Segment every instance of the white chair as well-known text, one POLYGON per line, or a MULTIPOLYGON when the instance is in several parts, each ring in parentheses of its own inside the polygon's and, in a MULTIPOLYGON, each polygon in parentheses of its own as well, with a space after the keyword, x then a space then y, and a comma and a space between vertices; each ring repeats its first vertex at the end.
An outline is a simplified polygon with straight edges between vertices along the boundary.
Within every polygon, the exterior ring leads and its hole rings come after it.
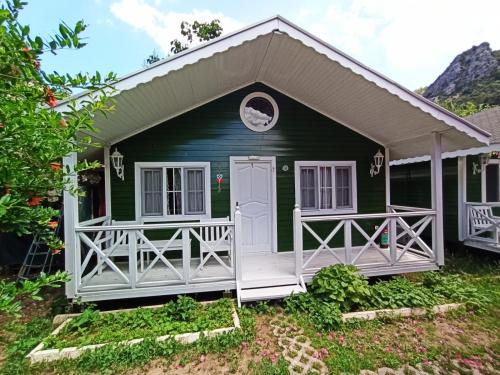
MULTIPOLYGON (((171 242, 170 239, 160 240, 148 240, 157 250, 161 252, 164 247, 170 242, 168 249, 164 251, 183 251, 183 243, 182 238, 183 237, 179 236, 171 242)), ((157 256, 155 250, 148 244, 143 241, 139 241, 138 248, 140 252, 140 272, 144 272, 144 255, 146 255, 146 264, 150 264, 150 254, 153 253, 153 256, 157 256)), ((145 224, 143 220, 140 224, 145 224)), ((157 224, 162 222, 153 222, 157 224)), ((188 241, 191 242, 191 239, 188 241)))
POLYGON ((476 239, 490 242, 491 241, 498 245, 500 238, 499 236, 500 232, 499 224, 500 222, 500 217, 494 216, 492 210, 491 206, 469 206, 469 219, 472 233, 470 234, 476 239), (479 235, 474 234, 478 232, 485 233, 491 233, 491 238, 480 237, 479 235), (494 226, 495 222, 497 225, 494 226))
MULTIPOLYGON (((200 237, 205 241, 206 245, 204 243, 200 243, 200 262, 204 262, 205 257, 209 257, 211 252, 218 253, 227 253, 228 260, 230 266, 232 263, 232 237, 230 232, 225 238, 221 239, 229 228, 226 224, 220 226, 206 226, 200 228, 200 237), (220 241, 216 248, 214 248, 215 244, 220 240, 220 241)), ((225 221, 229 222, 229 217, 223 218, 200 219, 200 223, 221 222, 225 221)))
MULTIPOLYGON (((129 255, 128 236, 121 240, 119 244, 116 243, 122 236, 124 232, 123 230, 110 230, 105 236, 99 243, 101 251, 110 258, 119 257, 128 257, 129 255)), ((112 220, 112 226, 119 225, 136 225, 140 223, 137 221, 120 221, 112 220)), ((102 274, 103 264, 100 264, 98 271, 99 274, 102 274)), ((97 258, 98 264, 101 262, 101 258, 98 254, 97 258)))

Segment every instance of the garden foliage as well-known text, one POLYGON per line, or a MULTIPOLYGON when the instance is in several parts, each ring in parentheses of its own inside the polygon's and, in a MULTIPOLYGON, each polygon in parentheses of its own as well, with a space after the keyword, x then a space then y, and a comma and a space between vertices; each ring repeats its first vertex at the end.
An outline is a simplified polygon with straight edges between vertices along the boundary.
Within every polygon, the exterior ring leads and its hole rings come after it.
POLYGON ((48 347, 61 348, 71 346, 82 346, 91 344, 112 342, 149 337, 156 337, 170 334, 173 335, 182 333, 202 331, 234 326, 232 317, 233 305, 230 300, 222 299, 210 304, 202 304, 189 297, 179 296, 177 300, 172 301, 157 309, 139 308, 132 311, 101 314, 97 310, 86 309, 82 314, 75 318, 56 336, 51 336, 44 341, 48 347))
MULTIPOLYGON (((80 152, 93 144, 91 138, 82 136, 83 132, 88 134, 94 132, 93 122, 96 113, 108 113, 112 108, 108 96, 112 91, 110 85, 115 79, 114 74, 78 74, 74 75, 45 72, 41 63, 43 55, 47 53, 56 54, 65 49, 79 49, 86 45, 81 40, 81 35, 87 27, 82 20, 71 26, 63 22, 58 25, 58 33, 46 38, 31 34, 30 27, 21 23, 19 17, 26 3, 20 0, 2 2, 0 9, 0 131, 0 182, 0 231, 16 233, 20 235, 36 233, 53 250, 60 251, 64 245, 53 233, 55 223, 52 219, 60 213, 47 203, 60 199, 64 188, 75 194, 79 191, 77 186, 68 186, 69 178, 74 172, 62 168, 62 158, 73 152, 80 152), (67 98, 76 90, 89 90, 89 96, 77 108, 74 100, 68 100, 64 113, 55 109, 59 101, 67 98)), ((79 171, 95 167, 96 163, 81 161, 74 170, 79 171)))

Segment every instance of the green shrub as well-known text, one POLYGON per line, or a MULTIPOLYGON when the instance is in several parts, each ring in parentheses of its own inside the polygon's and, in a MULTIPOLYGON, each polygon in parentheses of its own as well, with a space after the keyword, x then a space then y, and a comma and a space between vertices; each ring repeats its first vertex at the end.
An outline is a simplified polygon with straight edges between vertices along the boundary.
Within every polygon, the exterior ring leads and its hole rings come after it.
POLYGON ((361 304, 370 294, 368 283, 365 277, 359 274, 357 268, 352 265, 339 265, 328 266, 322 269, 315 275, 312 281, 312 292, 315 296, 324 301, 330 303, 334 303, 338 305, 340 310, 344 312, 350 311, 361 304))
POLYGON ((300 313, 304 314, 313 326, 320 331, 328 332, 338 328, 342 323, 342 314, 337 304, 320 300, 310 293, 300 293, 298 294, 294 294, 285 299, 285 308, 287 312, 295 314, 300 313))
POLYGON ((471 307, 480 308, 489 301, 489 298, 479 292, 478 288, 463 280, 462 276, 455 274, 445 274, 437 272, 426 272, 423 276, 423 285, 435 294, 439 296, 444 300, 448 302, 460 302, 465 303, 471 307))
POLYGON ((366 299, 362 305, 363 308, 368 309, 372 308, 379 309, 383 309, 388 308, 392 309, 404 307, 430 307, 441 302, 441 298, 431 290, 426 288, 420 284, 412 282, 403 277, 396 277, 388 281, 381 281, 375 284, 370 287, 370 296, 366 299))

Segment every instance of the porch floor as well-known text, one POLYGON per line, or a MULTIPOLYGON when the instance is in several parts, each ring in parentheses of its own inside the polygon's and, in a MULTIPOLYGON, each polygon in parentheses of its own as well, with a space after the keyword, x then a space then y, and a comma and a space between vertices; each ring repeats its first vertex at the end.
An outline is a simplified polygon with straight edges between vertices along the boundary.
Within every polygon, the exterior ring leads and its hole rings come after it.
MULTIPOLYGON (((295 252, 284 252, 260 254, 248 254, 243 256, 242 267, 242 284, 260 280, 266 282, 260 283, 270 286, 280 282, 296 282, 295 271, 295 252)), ((356 262, 362 273, 368 276, 386 275, 438 269, 435 261, 414 253, 406 252, 396 265, 390 265, 384 256, 374 249, 367 249, 356 262)), ((189 284, 200 283, 205 284, 221 280, 234 281, 234 276, 214 259, 210 259, 200 271, 193 277, 195 271, 200 263, 199 258, 192 258, 191 263, 189 284)), ((185 283, 168 267, 159 260, 146 274, 137 271, 137 287, 143 287, 168 285, 172 286, 185 283)), ((119 289, 121 284, 125 289, 130 287, 119 274, 105 266, 101 273, 97 273, 90 278, 85 285, 84 289, 90 288, 103 290, 110 289, 119 289)), ((326 266, 345 262, 345 250, 340 248, 334 250, 339 260, 325 250, 320 253, 307 265, 308 271, 304 272, 303 276, 306 282, 311 280, 316 271, 326 266)), ((129 278, 128 263, 118 261, 119 257, 115 263, 125 276, 129 278)), ((170 259, 170 263, 182 276, 182 259, 170 259)), ((303 263, 305 264, 315 251, 305 249, 303 263)), ((361 248, 353 248, 351 259, 355 259, 361 248)), ((221 257, 227 263, 227 257, 221 257)), ((143 269, 147 270, 148 264, 143 269)), ((386 254, 389 256, 389 249, 386 254)))
POLYGON ((466 240, 465 242, 464 240, 464 245, 475 248, 492 252, 499 254, 500 254, 500 244, 495 243, 491 242, 476 240, 466 240))

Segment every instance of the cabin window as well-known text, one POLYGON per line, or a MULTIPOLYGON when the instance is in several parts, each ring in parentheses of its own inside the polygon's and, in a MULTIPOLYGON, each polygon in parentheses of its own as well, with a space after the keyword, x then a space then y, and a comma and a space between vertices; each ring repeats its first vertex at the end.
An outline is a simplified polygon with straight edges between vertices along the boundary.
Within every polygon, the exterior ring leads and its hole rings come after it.
POLYGON ((299 204, 304 215, 311 214, 348 213, 354 213, 357 211, 356 192, 356 167, 354 161, 341 162, 331 161, 300 161, 295 163, 296 189, 296 200, 299 204))
POLYGON ((193 163, 136 163, 136 215, 148 219, 168 220, 173 219, 193 219, 209 217, 210 193, 210 172, 209 163, 193 163))
POLYGON ((276 125, 279 113, 276 101, 269 95, 262 92, 255 92, 246 96, 243 100, 240 106, 240 117, 246 127, 255 132, 264 132, 269 130, 276 125))
POLYGON ((491 160, 489 164, 484 168, 483 175, 483 202, 500 202, 500 160, 491 160))

